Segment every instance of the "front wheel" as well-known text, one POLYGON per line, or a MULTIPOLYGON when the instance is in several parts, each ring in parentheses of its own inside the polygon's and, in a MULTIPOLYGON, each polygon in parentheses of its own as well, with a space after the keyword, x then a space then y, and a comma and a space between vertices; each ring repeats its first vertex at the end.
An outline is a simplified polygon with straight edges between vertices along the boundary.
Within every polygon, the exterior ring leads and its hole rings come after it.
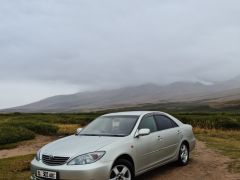
POLYGON ((188 164, 189 158, 189 149, 186 143, 182 143, 179 150, 179 154, 178 161, 180 165, 184 165, 183 166, 188 164))
POLYGON ((111 170, 110 177, 110 179, 108 180, 133 180, 134 178, 133 170, 133 166, 129 161, 122 159, 119 160, 115 163, 114 164, 111 170))

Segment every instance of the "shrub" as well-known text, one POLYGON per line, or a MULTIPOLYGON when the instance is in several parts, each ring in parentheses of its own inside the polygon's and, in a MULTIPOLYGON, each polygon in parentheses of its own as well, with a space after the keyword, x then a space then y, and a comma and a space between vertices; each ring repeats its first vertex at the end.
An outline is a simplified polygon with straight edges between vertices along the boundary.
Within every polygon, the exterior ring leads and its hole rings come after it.
POLYGON ((67 135, 71 135, 76 133, 77 128, 79 128, 82 126, 75 124, 58 124, 59 129, 58 131, 58 135, 62 135, 66 136, 67 135))
POLYGON ((9 121, 5 123, 2 124, 4 125, 16 127, 20 127, 25 128, 34 132, 38 134, 45 135, 53 135, 57 133, 58 129, 58 127, 56 125, 48 123, 43 122, 29 121, 9 121))
POLYGON ((91 118, 86 118, 80 122, 80 125, 83 127, 89 124, 92 120, 91 118))
POLYGON ((217 127, 217 128, 222 129, 232 129, 239 130, 240 128, 240 122, 237 121, 233 119, 225 119, 221 121, 220 121, 217 127))
POLYGON ((223 114, 217 114, 201 115, 203 114, 195 115, 188 114, 186 115, 181 114, 175 116, 181 120, 181 121, 185 123, 190 124, 194 127, 197 127, 209 129, 217 129, 236 130, 240 130, 240 121, 239 116, 232 116, 228 114, 227 115, 223 114))
POLYGON ((2 126, 0 128, 0 145, 8 144, 11 143, 15 143, 19 141, 33 139, 35 136, 35 134, 31 131, 27 129, 19 127, 2 126))

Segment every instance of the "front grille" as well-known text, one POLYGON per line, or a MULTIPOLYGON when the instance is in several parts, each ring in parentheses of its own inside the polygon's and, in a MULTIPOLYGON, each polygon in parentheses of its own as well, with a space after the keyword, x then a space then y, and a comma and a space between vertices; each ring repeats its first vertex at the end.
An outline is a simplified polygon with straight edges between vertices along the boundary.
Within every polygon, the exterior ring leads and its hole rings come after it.
POLYGON ((44 164, 52 166, 56 166, 65 164, 69 158, 70 157, 62 157, 56 156, 42 155, 42 160, 44 164))

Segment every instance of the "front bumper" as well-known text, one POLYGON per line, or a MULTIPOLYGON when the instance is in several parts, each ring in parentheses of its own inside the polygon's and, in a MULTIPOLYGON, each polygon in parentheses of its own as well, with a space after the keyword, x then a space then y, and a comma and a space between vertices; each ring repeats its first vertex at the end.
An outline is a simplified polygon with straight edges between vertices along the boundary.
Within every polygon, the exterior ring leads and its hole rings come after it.
POLYGON ((68 165, 54 166, 50 166, 46 165, 40 161, 37 161, 35 158, 31 163, 31 172, 32 174, 31 179, 34 180, 45 180, 40 178, 36 177, 36 171, 38 170, 42 170, 53 171, 58 173, 59 180, 105 180, 109 179, 109 174, 111 169, 112 163, 113 162, 104 162, 98 161, 94 163, 85 165, 68 165))

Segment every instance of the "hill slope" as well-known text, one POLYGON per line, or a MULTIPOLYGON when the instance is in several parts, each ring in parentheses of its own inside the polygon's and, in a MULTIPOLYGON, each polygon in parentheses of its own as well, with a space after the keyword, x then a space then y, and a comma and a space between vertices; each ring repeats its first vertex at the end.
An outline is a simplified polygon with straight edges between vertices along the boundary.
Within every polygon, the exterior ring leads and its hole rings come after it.
POLYGON ((165 86, 161 86, 153 84, 147 84, 139 86, 127 87, 122 88, 118 89, 97 91, 89 92, 83 92, 74 94, 66 95, 62 95, 50 97, 37 102, 22 106, 3 110, 5 112, 73 112, 89 110, 98 110, 102 109, 133 106, 138 104, 153 103, 176 102, 180 102, 201 101, 214 103, 227 101, 231 101, 240 99, 240 77, 238 77, 227 81, 210 85, 206 85, 201 83, 183 82, 178 82, 170 84, 165 86))

